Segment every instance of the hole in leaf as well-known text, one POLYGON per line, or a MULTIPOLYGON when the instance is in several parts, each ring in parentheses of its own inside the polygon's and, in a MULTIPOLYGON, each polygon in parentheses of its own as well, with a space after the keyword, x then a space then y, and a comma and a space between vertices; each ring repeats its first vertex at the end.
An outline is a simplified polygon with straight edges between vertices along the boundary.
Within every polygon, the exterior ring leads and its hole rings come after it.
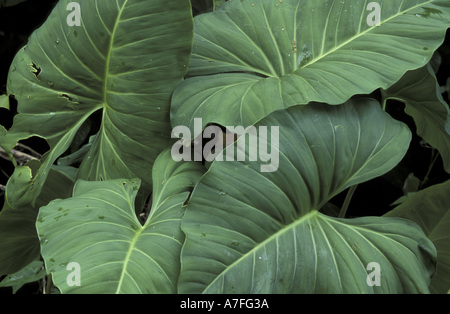
POLYGON ((70 102, 79 104, 77 103, 79 103, 76 98, 69 96, 71 95, 66 94, 62 94, 58 97, 63 98, 64 98, 68 100, 70 102))
POLYGON ((39 75, 41 72, 41 67, 37 66, 33 61, 32 64, 30 66, 32 67, 32 71, 31 71, 35 76, 39 81, 40 79, 39 80, 39 75))
POLYGON ((138 219, 142 226, 145 224, 152 208, 153 194, 151 193, 147 198, 145 204, 145 205, 141 213, 139 213, 138 218, 138 219))
POLYGON ((37 159, 41 159, 43 155, 49 151, 50 150, 50 146, 49 145, 45 139, 37 136, 36 136, 25 139, 24 139, 20 141, 14 149, 19 150, 25 154, 28 155, 37 159))
POLYGON ((0 125, 2 126, 7 130, 9 130, 12 126, 13 122, 13 118, 17 113, 17 102, 13 95, 9 95, 9 110, 5 108, 0 108, 0 125))

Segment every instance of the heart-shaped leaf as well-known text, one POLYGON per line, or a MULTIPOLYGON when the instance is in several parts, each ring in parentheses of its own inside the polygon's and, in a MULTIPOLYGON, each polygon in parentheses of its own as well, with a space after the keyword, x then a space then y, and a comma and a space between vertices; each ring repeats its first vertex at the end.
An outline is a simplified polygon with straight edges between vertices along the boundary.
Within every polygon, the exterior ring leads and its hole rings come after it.
POLYGON ((121 0, 116 1, 82 0, 75 2, 78 6, 72 7, 69 0, 60 0, 44 24, 32 34, 26 46, 18 52, 11 66, 8 78, 8 93, 14 95, 18 102, 18 112, 12 128, 5 137, 3 144, 12 148, 18 140, 35 135, 45 138, 51 147, 41 168, 31 183, 30 191, 36 199, 45 180, 49 168, 57 158, 67 150, 80 127, 95 111, 101 111, 101 125, 97 136, 79 171, 79 178, 87 180, 105 180, 117 178, 141 178, 144 194, 151 192, 151 171, 154 160, 170 141, 169 105, 173 89, 185 76, 189 60, 193 34, 190 1, 136 0, 131 1, 121 0), (77 17, 80 22, 79 26, 71 24, 77 17))
POLYGON ((430 284, 430 289, 431 293, 444 294, 450 287, 450 193, 450 181, 430 187, 413 195, 408 197, 403 203, 385 215, 387 217, 400 217, 412 220, 421 226, 427 236, 435 244, 437 251, 437 271, 430 284))
MULTIPOLYGON (((317 211, 331 198, 348 187, 382 175, 394 167, 404 156, 408 148, 411 135, 406 125, 391 118, 375 100, 352 100, 340 107, 317 104, 295 107, 275 112, 258 122, 255 126, 271 128, 269 147, 279 153, 279 169, 273 172, 260 172, 260 162, 249 161, 249 154, 256 146, 245 142, 246 161, 214 162, 194 190, 181 225, 187 237, 182 252, 182 267, 178 290, 183 293, 406 293, 428 292, 428 285, 434 269, 435 248, 415 223, 397 218, 367 217, 355 219, 341 219, 329 217, 317 211), (372 264, 379 266, 379 284, 371 278, 372 264), (279 126, 279 139, 271 137, 279 126)), ((236 146, 246 139, 242 135, 236 146)))
POLYGON ((176 163, 171 159, 170 150, 165 150, 155 162, 153 173, 154 184, 153 203, 150 214, 145 224, 141 225, 135 213, 134 202, 140 184, 139 180, 114 180, 99 182, 78 181, 74 189, 74 197, 64 200, 56 200, 47 206, 41 208, 36 225, 41 243, 41 251, 47 271, 51 273, 55 285, 64 293, 175 293, 180 266, 180 251, 185 237, 180 228, 180 220, 184 213, 183 205, 196 182, 204 172, 204 166, 196 163, 176 163), (71 286, 67 279, 71 272, 65 268, 71 263, 78 263, 80 272, 80 286, 71 286))
POLYGON ((425 65, 445 38, 445 31, 450 25, 450 7, 448 1, 428 0, 385 1, 376 6, 377 2, 358 1, 260 0, 228 1, 216 11, 195 17, 195 39, 189 76, 195 76, 181 83, 173 96, 172 115, 172 125, 185 125, 193 128, 193 119, 202 117, 204 125, 213 122, 223 125, 251 125, 272 111, 314 101, 340 105, 355 94, 368 94, 380 87, 387 88, 400 79, 405 72, 425 65))
POLYGON ((413 71, 409 71, 403 76, 401 80, 385 91, 381 91, 386 101, 392 99, 398 100, 405 103, 405 112, 412 116, 416 123, 418 135, 424 139, 441 153, 446 171, 450 173, 450 134, 446 129, 446 124, 450 119, 450 111, 448 105, 442 97, 438 83, 431 65, 429 65, 413 71))

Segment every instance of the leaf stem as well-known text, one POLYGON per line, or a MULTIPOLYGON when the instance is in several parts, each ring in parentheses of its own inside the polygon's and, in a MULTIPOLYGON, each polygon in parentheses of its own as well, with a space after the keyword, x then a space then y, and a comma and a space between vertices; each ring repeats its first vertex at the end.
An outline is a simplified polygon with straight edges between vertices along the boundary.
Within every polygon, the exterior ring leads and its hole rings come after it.
POLYGON ((341 209, 339 214, 338 217, 339 218, 344 218, 348 209, 350 202, 355 191, 358 186, 359 185, 353 185, 355 186, 351 186, 347 194, 341 209))
POLYGON ((426 174, 424 178, 420 184, 420 188, 428 182, 430 173, 435 164, 437 160, 440 155, 440 153, 433 149, 432 158, 432 160, 430 164, 426 174))
POLYGON ((48 275, 43 277, 43 294, 51 294, 52 280, 52 275, 50 274, 48 275))
POLYGON ((14 153, 9 152, 7 153, 10 159, 14 166, 14 168, 17 168, 18 166, 18 164, 13 154, 14 153))

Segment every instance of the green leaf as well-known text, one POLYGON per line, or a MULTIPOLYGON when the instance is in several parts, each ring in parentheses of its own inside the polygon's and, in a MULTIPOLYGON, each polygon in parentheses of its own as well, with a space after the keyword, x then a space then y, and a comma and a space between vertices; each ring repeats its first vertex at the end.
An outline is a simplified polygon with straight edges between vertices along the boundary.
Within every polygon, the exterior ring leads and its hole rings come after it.
POLYGON ((168 1, 159 0, 131 1, 119 0, 115 2, 86 0, 77 1, 80 6, 81 26, 68 26, 67 19, 70 13, 67 9, 68 0, 61 0, 56 6, 45 23, 30 36, 28 44, 18 52, 11 66, 8 78, 8 94, 13 94, 18 101, 18 114, 14 120, 14 125, 4 140, 11 148, 18 140, 34 136, 38 136, 46 139, 51 149, 34 179, 33 199, 37 198, 50 167, 70 146, 77 132, 88 118, 96 111, 101 111, 102 121, 98 135, 80 168, 79 177, 86 180, 105 180, 117 178, 141 178, 144 196, 151 191, 151 167, 156 157, 170 142, 169 108, 171 95, 175 86, 182 80, 187 71, 192 43, 193 31, 191 10, 189 1, 168 1))
POLYGON ((0 287, 12 287, 14 294, 25 284, 37 281, 41 279, 45 276, 45 271, 42 266, 43 266, 43 261, 33 261, 22 269, 15 273, 7 276, 5 279, 0 282, 0 287))
POLYGON ((8 133, 6 129, 1 125, 0 126, 0 148, 6 151, 7 149, 8 151, 8 147, 6 146, 4 144, 4 138, 5 138, 7 133, 8 133), (6 149, 4 148, 6 147, 6 149))
POLYGON ((39 241, 35 226, 37 216, 39 207, 46 205, 52 200, 56 198, 65 198, 70 197, 75 180, 76 175, 73 168, 53 166, 50 170, 47 181, 34 206, 31 205, 31 197, 28 193, 33 171, 40 168, 40 163, 37 161, 30 161, 24 166, 16 167, 14 172, 7 184, 5 195, 5 203, 0 215, 0 253, 0 275, 15 273, 34 260, 39 258, 39 241))
POLYGON ((56 200, 40 210, 37 225, 42 248, 41 252, 44 259, 47 272, 53 275, 54 284, 64 293, 175 293, 180 266, 180 250, 185 237, 180 228, 180 220, 185 210, 183 206, 195 184, 204 172, 204 167, 197 163, 176 163, 171 159, 170 150, 166 150, 156 160, 153 173, 154 187, 152 210, 145 224, 141 225, 135 214, 134 201, 140 184, 139 180, 113 180, 101 182, 78 181, 74 189, 73 197, 66 200, 56 200), (67 277, 70 273, 65 267, 72 262, 79 263, 81 286, 68 286, 67 277))
MULTIPOLYGON (((393 168, 405 155, 412 135, 406 125, 391 118, 374 99, 351 100, 340 107, 317 104, 298 106, 275 112, 258 122, 255 127, 267 126, 271 130, 270 139, 279 125, 279 142, 276 137, 268 142, 272 151, 279 151, 279 169, 273 172, 260 172, 260 162, 249 161, 249 154, 256 146, 245 143, 246 161, 214 162, 193 191, 181 226, 187 237, 182 252, 179 292, 184 293, 406 293, 428 292, 428 285, 434 270, 435 249, 417 225, 407 220, 397 218, 367 217, 355 219, 342 219, 329 217, 317 211, 331 198, 348 187, 382 175, 393 168), (367 281, 369 263, 378 263, 381 271, 381 286, 368 286, 367 281)), ((245 137, 241 136, 235 146, 239 147, 245 137)))
POLYGON ((414 174, 415 173, 410 173, 404 181, 402 188, 404 195, 399 198, 390 205, 398 205, 400 204, 411 195, 415 193, 419 190, 421 184, 421 180, 417 178, 414 174))
POLYGON ((39 259, 39 243, 36 231, 35 225, 37 213, 31 206, 27 207, 23 206, 18 208, 13 209, 5 206, 0 213, 0 236, 2 240, 0 243, 0 275, 12 274, 18 271, 34 260, 39 259))
POLYGON ((228 1, 216 11, 195 17, 195 39, 188 79, 178 86, 173 96, 172 113, 172 125, 185 125, 192 128, 193 119, 202 117, 204 125, 214 122, 223 125, 251 125, 272 111, 315 101, 333 104, 341 104, 356 94, 368 94, 381 87, 386 89, 401 78, 406 71, 423 66, 430 60, 435 50, 442 44, 447 29, 450 25, 450 7, 448 1, 426 0, 384 1, 381 5, 380 26, 370 26, 368 20, 374 12, 367 9, 368 1, 353 1, 259 0, 228 1))
POLYGON ((446 293, 450 286, 450 196, 449 192, 450 188, 450 180, 444 183, 432 186, 409 197, 402 204, 386 214, 385 217, 402 217, 416 222, 423 230, 428 237, 434 244, 437 250, 437 271, 430 284, 430 289, 431 293, 441 294, 446 293))
POLYGON ((407 72, 400 80, 390 88, 382 92, 385 101, 392 99, 398 100, 405 103, 405 112, 414 118, 417 128, 417 133, 432 146, 436 148, 441 154, 443 159, 445 170, 450 174, 450 134, 446 129, 446 124, 450 116, 449 106, 442 97, 437 80, 431 65, 428 65, 416 70, 407 72))
POLYGON ((9 104, 9 97, 6 95, 0 95, 0 108, 4 108, 9 110, 10 109, 9 104))

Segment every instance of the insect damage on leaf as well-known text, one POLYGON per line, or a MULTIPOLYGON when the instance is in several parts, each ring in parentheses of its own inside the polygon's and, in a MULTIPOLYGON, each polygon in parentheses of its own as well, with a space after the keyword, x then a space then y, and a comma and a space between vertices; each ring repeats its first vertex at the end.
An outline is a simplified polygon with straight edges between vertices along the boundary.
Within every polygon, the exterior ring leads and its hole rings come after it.
POLYGON ((69 96, 71 95, 65 94, 60 94, 59 98, 60 96, 60 98, 64 98, 68 100, 70 102, 77 104, 79 104, 78 100, 76 98, 69 96))
POLYGON ((35 75, 36 79, 40 80, 39 75, 41 72, 41 67, 37 66, 33 61, 32 64, 27 66, 33 67, 32 68, 31 72, 35 75))

